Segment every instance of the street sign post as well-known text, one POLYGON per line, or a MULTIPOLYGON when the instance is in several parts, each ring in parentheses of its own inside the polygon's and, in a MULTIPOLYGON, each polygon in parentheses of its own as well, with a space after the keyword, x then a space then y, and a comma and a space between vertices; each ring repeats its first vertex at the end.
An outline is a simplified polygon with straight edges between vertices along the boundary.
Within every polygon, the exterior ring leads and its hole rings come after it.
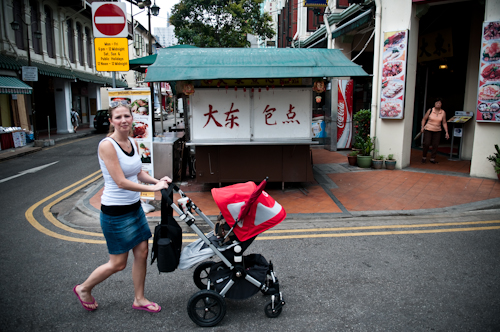
POLYGON ((128 34, 126 12, 126 3, 122 2, 92 2, 93 27, 94 37, 97 38, 127 38, 128 34))
MULTIPOLYGON (((108 71, 112 72, 121 71, 129 71, 129 65, 128 44, 127 40, 128 34, 128 25, 126 15, 126 4, 122 2, 92 2, 92 19, 93 25, 96 71, 108 71)), ((115 87, 115 77, 113 72, 113 87, 115 87)))
POLYGON ((128 41, 127 38, 95 38, 94 40, 96 64, 96 71, 129 71, 128 41))

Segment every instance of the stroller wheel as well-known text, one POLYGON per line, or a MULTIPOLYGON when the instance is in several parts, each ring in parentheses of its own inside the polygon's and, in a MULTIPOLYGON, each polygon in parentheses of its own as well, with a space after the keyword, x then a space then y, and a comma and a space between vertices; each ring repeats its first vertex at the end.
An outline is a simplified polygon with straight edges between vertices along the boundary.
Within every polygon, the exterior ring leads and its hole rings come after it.
POLYGON ((189 316, 193 322, 202 327, 211 327, 217 325, 224 318, 226 311, 226 304, 224 298, 216 292, 211 290, 201 290, 192 296, 189 301, 187 307, 189 316))
POLYGON ((273 305, 272 301, 269 301, 266 305, 264 309, 265 313, 266 316, 270 318, 275 318, 279 316, 281 314, 282 310, 282 306, 278 306, 277 308, 276 304, 273 310, 273 305))
POLYGON ((210 261, 205 261, 198 265, 195 269, 193 275, 193 279, 196 286, 201 290, 206 290, 209 277, 210 269, 215 263, 216 262, 210 261))

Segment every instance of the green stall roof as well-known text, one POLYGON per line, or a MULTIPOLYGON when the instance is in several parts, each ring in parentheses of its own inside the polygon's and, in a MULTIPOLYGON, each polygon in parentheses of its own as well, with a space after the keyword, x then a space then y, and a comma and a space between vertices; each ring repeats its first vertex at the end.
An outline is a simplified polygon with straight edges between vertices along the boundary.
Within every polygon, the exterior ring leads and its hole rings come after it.
POLYGON ((149 67, 145 82, 218 79, 273 78, 302 78, 369 76, 359 65, 348 60, 339 49, 307 49, 285 48, 166 48, 158 50, 157 58, 153 65, 149 67))

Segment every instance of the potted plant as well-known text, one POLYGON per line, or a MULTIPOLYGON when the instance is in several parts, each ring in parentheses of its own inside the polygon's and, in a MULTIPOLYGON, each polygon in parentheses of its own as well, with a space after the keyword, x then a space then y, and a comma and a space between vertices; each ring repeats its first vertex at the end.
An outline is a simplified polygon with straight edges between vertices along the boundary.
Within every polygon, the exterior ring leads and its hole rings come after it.
POLYGON ((373 158, 372 161, 372 167, 375 169, 382 169, 382 168, 384 161, 384 156, 382 155, 378 155, 378 156, 373 158))
POLYGON ((350 166, 356 166, 357 164, 357 156, 359 152, 360 151, 351 151, 348 155, 348 162, 350 166))
POLYGON ((494 154, 487 157, 488 160, 493 163, 494 168, 495 172, 496 173, 499 180, 500 180, 500 149, 497 143, 495 146, 496 151, 494 154))
POLYGON ((393 159, 393 154, 389 154, 385 162, 386 169, 390 170, 394 170, 395 169, 396 161, 397 160, 393 159))
POLYGON ((375 136, 373 139, 368 136, 366 140, 363 140, 361 146, 361 150, 357 157, 357 163, 359 167, 364 168, 369 168, 371 167, 372 159, 371 152, 372 152, 374 148, 374 144, 375 136))

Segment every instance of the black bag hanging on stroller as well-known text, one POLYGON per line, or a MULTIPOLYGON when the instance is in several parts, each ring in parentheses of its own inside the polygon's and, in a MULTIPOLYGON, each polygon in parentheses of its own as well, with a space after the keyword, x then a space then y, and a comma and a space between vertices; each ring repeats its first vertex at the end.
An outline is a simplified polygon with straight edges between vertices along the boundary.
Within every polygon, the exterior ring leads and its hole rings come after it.
POLYGON ((172 190, 168 191, 162 191, 161 212, 161 222, 155 227, 153 243, 151 254, 151 263, 152 265, 157 258, 157 265, 159 272, 173 272, 178 267, 181 252, 182 242, 182 229, 173 217, 173 210, 170 206, 173 200, 173 195, 172 190))

